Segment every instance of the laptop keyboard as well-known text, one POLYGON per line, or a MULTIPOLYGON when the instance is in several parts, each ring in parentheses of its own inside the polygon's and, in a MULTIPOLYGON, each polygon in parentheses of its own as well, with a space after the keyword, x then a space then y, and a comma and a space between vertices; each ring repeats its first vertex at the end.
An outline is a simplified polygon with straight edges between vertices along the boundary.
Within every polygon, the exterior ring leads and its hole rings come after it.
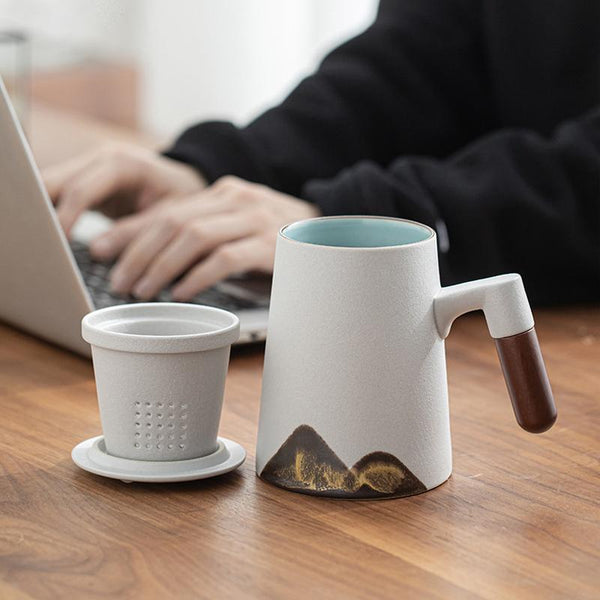
MULTIPOLYGON (((71 248, 82 275, 84 281, 96 308, 102 308, 115 305, 129 303, 144 302, 132 296, 121 296, 114 294, 110 291, 109 274, 112 264, 96 261, 92 258, 86 245, 80 242, 72 241, 71 248)), ((252 294, 246 293, 242 289, 237 293, 232 292, 230 288, 243 287, 243 280, 237 281, 232 285, 228 279, 224 284, 218 284, 199 293, 189 302, 222 308, 233 312, 244 310, 268 307, 268 297, 261 297, 251 298, 252 294), (219 288, 222 287, 227 287, 228 291, 219 288)), ((170 289, 167 288, 154 297, 153 301, 173 302, 170 289)))

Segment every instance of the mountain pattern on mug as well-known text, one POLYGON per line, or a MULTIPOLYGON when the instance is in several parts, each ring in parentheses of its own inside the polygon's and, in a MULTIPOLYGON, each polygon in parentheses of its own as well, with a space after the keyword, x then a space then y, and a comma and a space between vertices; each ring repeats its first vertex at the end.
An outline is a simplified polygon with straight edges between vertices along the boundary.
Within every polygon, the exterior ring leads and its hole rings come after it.
POLYGON ((301 425, 291 434, 265 466, 260 474, 261 478, 278 486, 309 494, 346 498, 379 498, 408 496, 426 491, 424 484, 397 458, 389 453, 378 451, 366 454, 349 469, 344 463, 314 429, 307 425, 301 425))

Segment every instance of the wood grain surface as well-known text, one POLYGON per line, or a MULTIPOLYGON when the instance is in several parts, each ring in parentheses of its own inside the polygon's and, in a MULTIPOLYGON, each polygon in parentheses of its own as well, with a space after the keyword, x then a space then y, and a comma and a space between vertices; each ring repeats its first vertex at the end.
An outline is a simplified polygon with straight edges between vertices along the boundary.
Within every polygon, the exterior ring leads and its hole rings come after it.
POLYGON ((539 436, 524 433, 515 422, 493 344, 479 314, 458 319, 447 343, 455 472, 449 481, 432 492, 399 500, 362 501, 318 498, 287 492, 260 481, 254 474, 254 452, 263 354, 261 345, 233 351, 220 433, 243 443, 250 456, 237 472, 210 480, 177 484, 126 484, 82 472, 69 459, 73 445, 100 432, 91 362, 0 325, 0 599, 112 598, 283 598, 598 599, 600 587, 600 312, 594 307, 535 311, 537 330, 560 413, 555 428, 539 436))

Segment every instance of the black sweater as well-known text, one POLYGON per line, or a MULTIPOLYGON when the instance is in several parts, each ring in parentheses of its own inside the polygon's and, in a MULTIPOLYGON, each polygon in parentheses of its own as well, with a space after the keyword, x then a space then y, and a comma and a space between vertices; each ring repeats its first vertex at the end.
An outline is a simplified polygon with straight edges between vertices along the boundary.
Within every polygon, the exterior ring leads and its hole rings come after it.
POLYGON ((325 215, 366 214, 397 216, 417 220, 437 229, 440 239, 440 262, 443 284, 508 272, 521 272, 531 300, 537 304, 597 300, 600 296, 600 1, 589 0, 382 0, 374 25, 327 56, 316 73, 303 81, 282 104, 268 111, 243 129, 224 122, 202 123, 187 130, 166 154, 197 167, 211 182, 224 174, 233 174, 317 203, 325 215))

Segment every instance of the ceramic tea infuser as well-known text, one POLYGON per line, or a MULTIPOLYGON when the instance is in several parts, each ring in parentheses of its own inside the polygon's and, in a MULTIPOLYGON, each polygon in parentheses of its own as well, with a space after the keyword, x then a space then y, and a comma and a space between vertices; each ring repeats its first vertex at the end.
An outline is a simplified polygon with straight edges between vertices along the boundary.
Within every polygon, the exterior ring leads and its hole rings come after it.
POLYGON ((439 279, 436 233, 427 226, 405 220, 373 217, 324 217, 296 223, 281 229, 277 242, 260 413, 256 466, 260 478, 286 489, 318 495, 351 498, 378 498, 413 495, 435 488, 450 477, 452 466, 444 341, 456 316, 481 308, 498 351, 517 421, 526 430, 537 434, 552 426, 557 414, 534 328, 534 321, 520 276, 509 274, 442 288, 439 279))
POLYGON ((238 467, 245 458, 245 451, 238 443, 217 436, 222 407, 224 386, 231 344, 239 337, 239 319, 225 310, 205 306, 175 303, 141 303, 100 309, 85 316, 82 322, 82 335, 91 345, 103 435, 81 443, 72 452, 73 459, 81 468, 97 474, 129 481, 162 482, 205 478, 224 473, 238 467))

